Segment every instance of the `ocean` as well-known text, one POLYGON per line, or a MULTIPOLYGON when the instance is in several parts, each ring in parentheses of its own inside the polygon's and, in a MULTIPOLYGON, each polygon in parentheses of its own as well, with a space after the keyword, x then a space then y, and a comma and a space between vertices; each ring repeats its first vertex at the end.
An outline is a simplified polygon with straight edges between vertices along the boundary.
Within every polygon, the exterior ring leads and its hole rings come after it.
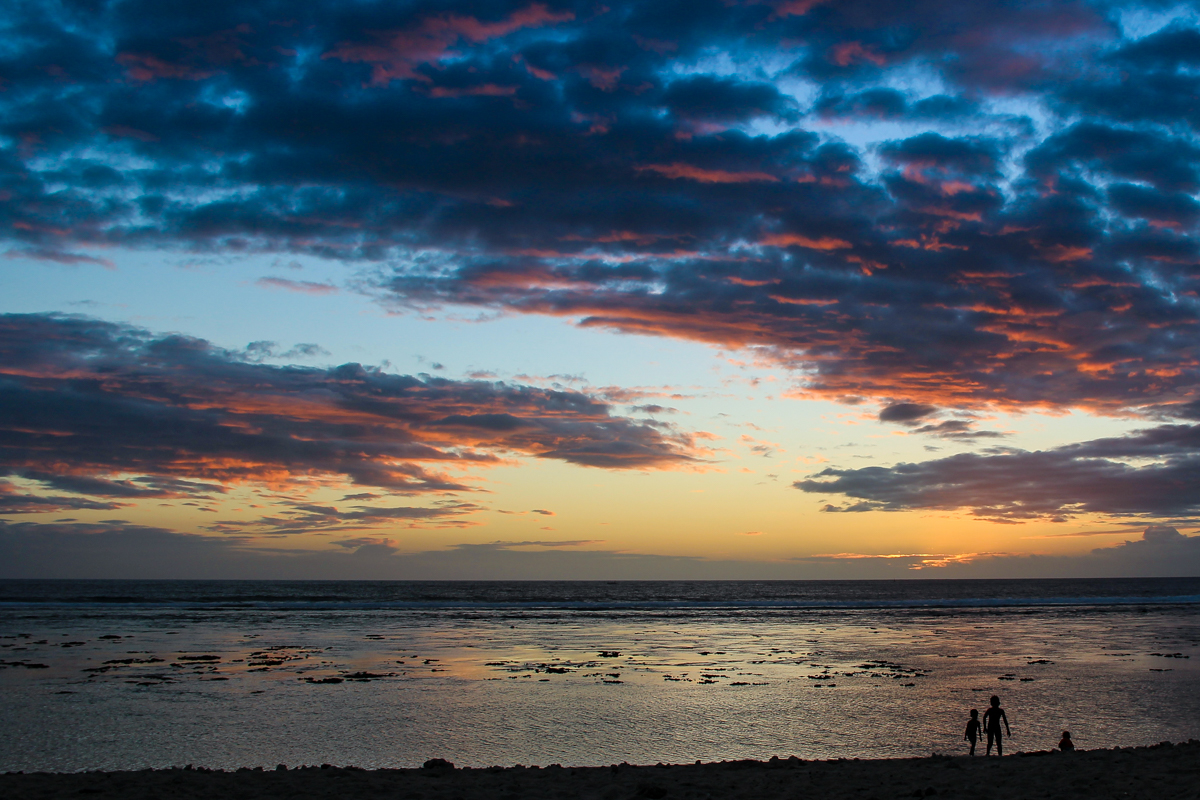
POLYGON ((633 582, 0 581, 0 771, 116 770, 188 765, 223 768, 330 763, 368 768, 413 767, 437 756, 464 766, 652 764, 795 756, 807 759, 905 757, 967 752, 962 737, 970 708, 986 709, 990 695, 999 695, 1013 731, 1005 752, 1050 749, 1068 729, 1081 749, 1200 739, 1200 579, 1122 579, 1116 580, 633 582))

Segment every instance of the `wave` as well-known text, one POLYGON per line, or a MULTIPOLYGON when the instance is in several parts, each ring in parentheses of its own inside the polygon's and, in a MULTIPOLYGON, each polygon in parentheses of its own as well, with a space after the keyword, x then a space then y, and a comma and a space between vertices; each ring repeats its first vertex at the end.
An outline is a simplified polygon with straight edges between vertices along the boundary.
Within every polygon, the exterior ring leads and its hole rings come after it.
POLYGON ((827 581, 549 581, 539 582, 503 581, 150 581, 0 580, 0 611, 39 608, 103 613, 104 609, 154 610, 234 610, 291 613, 349 611, 427 614, 529 614, 539 612, 574 614, 672 613, 701 615, 922 609, 1093 608, 1144 606, 1184 606, 1200 604, 1200 578, 1150 579, 827 581))
POLYGON ((1016 608, 1092 608, 1140 606, 1144 607, 1200 605, 1200 595, 1143 596, 875 599, 810 600, 616 601, 547 600, 512 602, 478 601, 433 601, 265 600, 147 600, 143 598, 104 598, 37 600, 0 597, 0 610, 38 609, 180 611, 341 612, 371 611, 472 613, 539 612, 617 613, 627 612, 728 613, 803 611, 941 609, 978 610, 1016 608))

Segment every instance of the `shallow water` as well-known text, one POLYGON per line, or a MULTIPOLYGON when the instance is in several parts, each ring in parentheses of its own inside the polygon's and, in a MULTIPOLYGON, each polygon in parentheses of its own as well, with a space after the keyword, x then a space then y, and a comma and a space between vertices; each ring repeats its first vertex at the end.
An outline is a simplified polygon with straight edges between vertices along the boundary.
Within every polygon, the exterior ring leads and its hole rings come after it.
POLYGON ((1008 750, 1049 749, 1068 728, 1081 749, 1200 738, 1200 580, 1047 581, 540 583, 0 582, 0 727, 0 770, 125 769, 189 764, 223 768, 330 763, 375 767, 415 766, 434 756, 464 765, 653 763, 796 755, 806 758, 915 756, 966 750, 961 736, 969 708, 985 709, 989 695, 1000 694, 1013 729, 1008 750))

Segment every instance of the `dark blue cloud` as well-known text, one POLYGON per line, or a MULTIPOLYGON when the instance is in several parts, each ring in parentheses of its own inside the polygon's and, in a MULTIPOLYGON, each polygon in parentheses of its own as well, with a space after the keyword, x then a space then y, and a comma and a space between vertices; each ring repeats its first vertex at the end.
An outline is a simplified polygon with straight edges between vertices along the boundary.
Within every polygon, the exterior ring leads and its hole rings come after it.
POLYGON ((1116 126, 1094 122, 1084 122, 1051 137, 1025 158, 1031 174, 1049 180, 1060 174, 1074 178, 1081 169, 1121 178, 1150 182, 1161 191, 1194 190, 1200 186, 1200 149, 1191 137, 1180 137, 1154 131, 1116 126))
POLYGON ((1191 195, 1181 192, 1170 193, 1160 192, 1141 186, 1123 183, 1109 186, 1107 192, 1112 208, 1129 217, 1145 219, 1156 225, 1184 228, 1192 228, 1200 217, 1200 204, 1191 195))
POLYGON ((1182 123, 1195 128, 1200 121, 1200 106, 1194 101, 1200 86, 1200 76, 1194 75, 1194 67, 1200 60, 1197 44, 1200 34, 1195 28, 1176 24, 1135 41, 1125 41, 1097 60, 1095 67, 1076 79, 1066 82, 1052 93, 1052 97, 1066 112, 1096 115, 1131 123, 1157 122, 1172 126, 1182 123))
POLYGON ((146 2, 17 8, 0 62, 0 219, 8 256, 80 264, 103 260, 98 247, 169 248, 236 253, 293 252, 374 264, 369 288, 396 305, 451 302, 570 317, 582 324, 753 347, 802 372, 810 392, 949 406, 990 404, 1128 408, 1185 396, 1197 386, 1197 246, 1196 30, 1181 22, 1137 40, 1123 37, 1116 19, 1137 5, 934 1, 885 6, 870 2, 672 3, 599 6, 577 2, 280 4, 253 1, 165 6, 146 2), (854 147, 829 132, 838 119, 903 126, 873 146, 854 147), (936 93, 894 87, 926 73, 936 93), (997 98, 1029 114, 993 113, 997 98))
POLYGON ((819 97, 812 110, 822 117, 856 119, 864 121, 879 120, 894 120, 918 123, 947 123, 981 117, 984 113, 979 101, 968 97, 940 94, 913 100, 904 93, 892 88, 871 88, 858 91, 845 92, 845 87, 832 87, 830 92, 819 97))
POLYGON ((663 93, 662 103, 676 115, 685 119, 725 122, 737 122, 765 115, 793 122, 798 116, 795 100, 784 95, 772 84, 746 82, 706 75, 698 75, 672 81, 663 93))
POLYGON ((909 111, 907 99, 901 92, 893 89, 881 88, 866 90, 849 95, 841 94, 828 95, 819 99, 813 109, 822 116, 833 117, 837 116, 891 119, 904 117, 909 111))

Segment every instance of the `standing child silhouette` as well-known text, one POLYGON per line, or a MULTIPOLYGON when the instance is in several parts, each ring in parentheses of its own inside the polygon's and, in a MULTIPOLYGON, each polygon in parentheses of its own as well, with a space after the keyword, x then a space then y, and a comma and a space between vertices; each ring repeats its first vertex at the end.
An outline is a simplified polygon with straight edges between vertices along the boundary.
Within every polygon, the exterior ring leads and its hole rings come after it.
POLYGON ((971 709, 964 736, 964 740, 969 740, 970 744, 970 749, 969 753, 972 757, 975 753, 976 742, 979 737, 981 725, 978 716, 978 709, 971 709))
POLYGON ((991 696, 990 701, 991 707, 984 713, 983 722, 987 737, 987 745, 986 754, 990 755, 994 740, 997 750, 997 755, 1002 756, 1003 748, 1001 730, 1001 721, 1003 721, 1005 732, 1011 736, 1005 712, 1000 706, 999 696, 991 696))

